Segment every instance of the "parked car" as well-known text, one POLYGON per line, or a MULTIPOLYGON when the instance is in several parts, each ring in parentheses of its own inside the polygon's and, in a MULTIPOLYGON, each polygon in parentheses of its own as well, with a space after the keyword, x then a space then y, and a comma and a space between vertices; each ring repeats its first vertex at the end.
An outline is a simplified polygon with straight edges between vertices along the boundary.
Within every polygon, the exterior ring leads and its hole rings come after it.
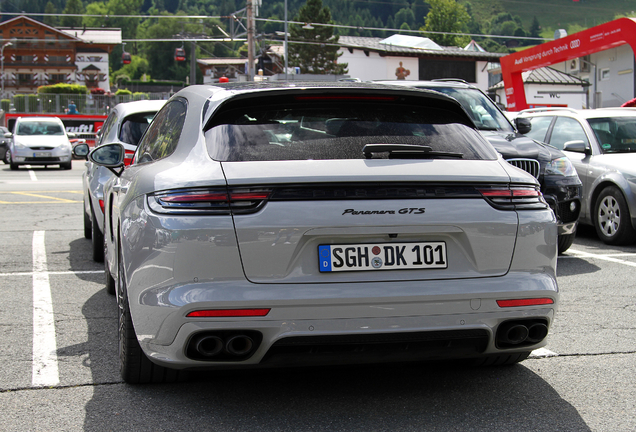
POLYGON ((583 183, 583 192, 581 222, 594 226, 600 239, 608 244, 617 245, 633 244, 636 239, 636 186, 633 180, 636 175, 636 110, 632 108, 577 110, 563 108, 559 109, 537 109, 521 111, 519 117, 531 120, 532 130, 527 134, 537 140, 545 142, 564 151, 575 167, 583 183))
POLYGON ((67 133, 61 120, 56 117, 17 117, 13 133, 5 133, 4 137, 10 139, 9 149, 10 153, 10 166, 11 170, 17 170, 20 165, 38 165, 42 166, 59 165, 61 169, 72 170, 72 149, 69 139, 76 136, 71 133, 67 133))
POLYGON ((561 254, 570 247, 575 237, 581 206, 581 183, 574 168, 563 152, 524 136, 528 130, 528 125, 521 125, 511 122, 491 99, 477 87, 460 80, 435 80, 431 81, 385 81, 388 83, 438 91, 457 99, 481 132, 495 148, 510 163, 530 173, 539 180, 545 198, 557 217, 559 229, 558 249, 561 254))
POLYGON ((11 132, 5 127, 0 126, 0 159, 6 164, 10 164, 10 152, 8 152, 9 147, 10 139, 5 137, 6 134, 11 132))
MULTIPOLYGON (((125 165, 129 165, 139 140, 154 116, 166 102, 162 100, 146 100, 118 104, 112 109, 97 136, 96 147, 108 143, 121 143, 124 147, 126 152, 125 165)), ((84 236, 92 241, 92 259, 100 263, 104 258, 104 241, 103 236, 104 208, 103 189, 104 185, 113 175, 108 169, 88 161, 83 176, 84 204, 84 236)), ((114 290, 113 285, 109 289, 114 290)))
POLYGON ((90 152, 90 161, 113 170, 116 176, 104 186, 107 277, 115 281, 118 303, 120 370, 126 383, 172 380, 179 369, 358 363, 458 358, 489 364, 511 364, 524 360, 533 349, 543 346, 559 300, 555 269, 557 254, 557 225, 535 178, 505 162, 477 130, 458 102, 440 93, 362 83, 262 83, 238 83, 221 86, 190 86, 176 93, 158 113, 139 144, 131 164, 125 170, 122 144, 105 144, 90 152))

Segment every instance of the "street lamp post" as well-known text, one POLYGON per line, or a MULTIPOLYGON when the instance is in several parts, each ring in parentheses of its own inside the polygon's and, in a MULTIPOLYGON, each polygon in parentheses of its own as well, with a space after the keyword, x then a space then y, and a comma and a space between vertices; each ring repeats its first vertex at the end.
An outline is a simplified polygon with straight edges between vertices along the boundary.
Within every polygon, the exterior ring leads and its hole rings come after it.
POLYGON ((3 99, 5 94, 4 91, 4 85, 5 81, 4 70, 4 49, 8 46, 14 45, 10 42, 11 41, 7 42, 1 47, 0 52, 0 60, 1 64, 0 68, 1 80, 1 93, 3 99))

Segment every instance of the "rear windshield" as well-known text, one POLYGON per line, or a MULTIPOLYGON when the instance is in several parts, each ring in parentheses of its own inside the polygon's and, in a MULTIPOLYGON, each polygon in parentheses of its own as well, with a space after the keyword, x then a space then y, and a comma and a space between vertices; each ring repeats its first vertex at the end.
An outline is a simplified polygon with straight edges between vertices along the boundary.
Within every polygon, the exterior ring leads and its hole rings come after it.
POLYGON ((152 112, 150 113, 140 113, 127 117, 123 122, 119 134, 119 139, 123 142, 128 144, 137 145, 142 136, 156 113, 152 112))
POLYGON ((55 122, 39 121, 20 122, 15 135, 64 135, 64 132, 62 128, 59 124, 55 122))
MULTIPOLYGON (((496 152, 475 129, 464 125, 466 121, 455 113, 447 110, 382 103, 347 103, 343 101, 329 106, 322 105, 300 104, 296 106, 269 106, 244 107, 226 111, 214 117, 210 127, 205 133, 208 152, 213 159, 219 161, 254 161, 364 159, 363 148, 366 144, 406 144, 430 147, 433 152, 460 153, 463 160, 487 159, 496 160, 496 152)), ((387 153, 374 155, 374 158, 387 158, 391 156, 387 153)))

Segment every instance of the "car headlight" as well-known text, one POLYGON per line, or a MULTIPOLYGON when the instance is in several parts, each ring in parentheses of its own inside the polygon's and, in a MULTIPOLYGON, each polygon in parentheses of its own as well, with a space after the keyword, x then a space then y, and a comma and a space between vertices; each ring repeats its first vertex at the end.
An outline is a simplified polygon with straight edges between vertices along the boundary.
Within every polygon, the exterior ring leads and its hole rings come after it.
POLYGON ((14 147, 17 149, 23 149, 27 148, 26 146, 18 141, 15 141, 14 143, 14 147))
POLYGON ((546 167, 546 175, 552 175, 573 176, 577 174, 575 169, 573 165, 570 160, 566 157, 560 157, 549 162, 546 167))

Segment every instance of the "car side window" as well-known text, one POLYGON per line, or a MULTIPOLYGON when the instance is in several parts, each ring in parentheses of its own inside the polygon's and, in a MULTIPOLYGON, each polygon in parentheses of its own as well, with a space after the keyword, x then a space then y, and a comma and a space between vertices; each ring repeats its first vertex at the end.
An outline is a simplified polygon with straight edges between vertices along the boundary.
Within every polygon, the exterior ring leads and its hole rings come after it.
POLYGON ((104 123, 100 132, 99 142, 97 144, 98 146, 105 143, 106 138, 109 134, 113 127, 117 122, 117 115, 116 111, 113 111, 104 123))
POLYGON ((542 116, 540 117, 535 117, 530 119, 532 127, 530 131, 525 135, 537 141, 545 142, 548 129, 554 117, 550 116, 542 116))
POLYGON ((139 144, 135 158, 136 163, 142 163, 154 161, 167 157, 174 152, 179 140, 185 120, 186 110, 187 109, 185 101, 181 99, 175 99, 166 104, 158 113, 142 138, 139 144))
POLYGON ((574 141, 583 141, 587 146, 589 143, 586 134, 581 124, 575 119, 567 117, 557 117, 556 121, 552 130, 549 144, 557 148, 563 150, 565 142, 574 141))

